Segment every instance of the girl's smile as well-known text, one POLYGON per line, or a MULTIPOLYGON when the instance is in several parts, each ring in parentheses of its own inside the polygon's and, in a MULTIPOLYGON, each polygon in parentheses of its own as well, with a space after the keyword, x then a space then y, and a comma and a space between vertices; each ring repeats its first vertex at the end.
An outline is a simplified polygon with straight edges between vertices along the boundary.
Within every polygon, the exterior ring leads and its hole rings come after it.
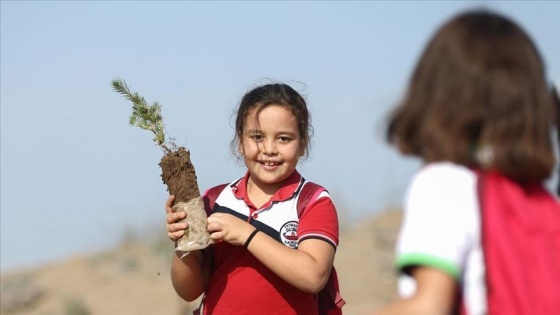
POLYGON ((274 170, 277 166, 281 165, 281 162, 271 162, 259 161, 258 163, 262 165, 265 170, 274 170))

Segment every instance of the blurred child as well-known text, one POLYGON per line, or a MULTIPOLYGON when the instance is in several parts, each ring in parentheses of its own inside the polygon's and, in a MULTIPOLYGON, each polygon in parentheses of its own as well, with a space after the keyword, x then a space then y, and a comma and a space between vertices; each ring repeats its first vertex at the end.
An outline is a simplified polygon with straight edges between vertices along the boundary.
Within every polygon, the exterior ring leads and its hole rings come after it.
POLYGON ((402 297, 373 314, 555 314, 560 310, 560 203, 544 186, 543 182, 552 175, 555 165, 552 139, 556 110, 541 57, 533 41, 516 23, 501 15, 483 10, 461 13, 443 25, 427 45, 412 75, 406 95, 389 120, 386 139, 403 153, 421 158, 426 163, 415 175, 408 189, 404 206, 404 219, 397 246, 397 265, 400 271, 399 290, 402 297))
MULTIPOLYGON (((179 296, 188 301, 192 301, 204 294, 204 314, 319 314, 319 293, 325 286, 330 277, 338 241, 338 221, 335 207, 327 191, 323 188, 304 179, 296 169, 299 159, 308 154, 311 127, 309 112, 301 95, 286 84, 268 84, 253 89, 242 98, 237 111, 235 136, 232 145, 248 168, 245 176, 229 183, 209 189, 203 196, 208 214, 208 229, 216 243, 207 250, 190 255, 182 260, 176 254, 173 259, 171 274, 174 287, 179 296)), ((187 224, 180 222, 187 215, 182 212, 174 213, 171 208, 174 199, 173 195, 166 202, 168 236, 175 242, 184 234, 187 224)))

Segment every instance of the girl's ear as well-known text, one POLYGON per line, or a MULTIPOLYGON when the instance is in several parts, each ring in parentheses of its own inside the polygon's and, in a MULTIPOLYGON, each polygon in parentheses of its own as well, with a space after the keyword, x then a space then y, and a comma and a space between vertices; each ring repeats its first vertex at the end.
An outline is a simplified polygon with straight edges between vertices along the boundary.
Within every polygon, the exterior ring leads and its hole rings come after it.
POLYGON ((241 156, 244 155, 244 151, 243 146, 241 141, 239 141, 238 148, 237 147, 238 152, 241 156))
POLYGON ((307 144, 308 143, 304 141, 300 141, 299 152, 299 157, 301 157, 305 155, 306 148, 307 144))

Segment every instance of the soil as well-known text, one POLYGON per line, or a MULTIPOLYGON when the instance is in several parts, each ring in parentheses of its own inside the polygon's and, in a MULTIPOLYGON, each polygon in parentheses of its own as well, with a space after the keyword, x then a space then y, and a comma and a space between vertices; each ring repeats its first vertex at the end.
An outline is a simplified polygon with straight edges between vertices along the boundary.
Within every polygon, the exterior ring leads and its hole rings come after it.
POLYGON ((170 195, 175 195, 175 199, 173 207, 173 211, 185 211, 188 215, 183 221, 188 223, 188 227, 183 237, 177 241, 176 251, 180 253, 182 258, 194 251, 203 249, 214 243, 210 238, 210 234, 207 229, 207 217, 198 186, 195 170, 190 158, 190 152, 181 146, 175 151, 173 151, 163 156, 159 164, 162 170, 162 180, 167 186, 170 195))
POLYGON ((163 156, 159 164, 162 170, 161 176, 164 184, 166 184, 170 195, 175 195, 174 205, 180 202, 187 202, 200 196, 196 173, 190 158, 190 152, 183 147, 179 147, 176 151, 173 151, 163 156))

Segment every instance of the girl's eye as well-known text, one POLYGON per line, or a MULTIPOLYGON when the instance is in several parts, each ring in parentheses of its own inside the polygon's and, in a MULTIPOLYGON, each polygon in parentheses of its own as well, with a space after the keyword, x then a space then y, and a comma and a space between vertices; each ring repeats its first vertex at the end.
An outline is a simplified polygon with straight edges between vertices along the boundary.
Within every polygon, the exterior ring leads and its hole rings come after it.
POLYGON ((250 138, 256 142, 260 142, 263 141, 263 136, 255 134, 251 135, 250 138))
POLYGON ((282 142, 287 142, 291 141, 291 138, 286 136, 281 136, 283 137, 279 137, 279 140, 282 142))

